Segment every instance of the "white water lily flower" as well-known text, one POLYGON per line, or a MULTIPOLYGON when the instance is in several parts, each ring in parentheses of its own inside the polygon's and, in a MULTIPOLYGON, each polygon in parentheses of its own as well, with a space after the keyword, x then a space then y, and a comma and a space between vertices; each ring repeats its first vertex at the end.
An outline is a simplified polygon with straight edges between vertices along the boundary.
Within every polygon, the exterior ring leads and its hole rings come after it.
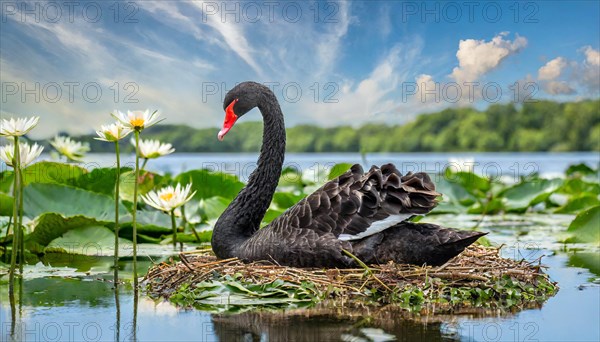
POLYGON ((174 209, 182 206, 192 199, 196 192, 196 191, 190 194, 192 184, 189 184, 184 188, 178 183, 175 188, 172 186, 168 186, 157 191, 151 191, 141 197, 147 204, 159 210, 170 212, 174 209))
POLYGON ((84 154, 90 150, 89 144, 85 143, 77 142, 65 136, 56 136, 50 143, 59 153, 65 156, 69 159, 76 161, 80 161, 84 156, 84 154))
POLYGON ((144 111, 127 111, 127 114, 117 111, 111 114, 114 117, 126 127, 131 129, 140 131, 153 125, 159 122, 158 118, 159 116, 157 111, 150 113, 148 109, 144 111))
MULTIPOLYGON (((173 153, 175 150, 172 146, 172 144, 166 143, 162 143, 157 140, 140 140, 139 145, 140 157, 146 159, 153 159, 173 153)), ((131 142, 135 147, 135 140, 131 138, 131 142)))
POLYGON ((117 122, 109 125, 102 125, 100 130, 96 131, 96 132, 99 137, 94 139, 98 140, 110 142, 115 142, 124 138, 132 132, 131 128, 125 127, 121 122, 117 122))
MULTIPOLYGON (((20 167, 23 168, 27 166, 33 162, 42 152, 44 148, 43 146, 40 146, 36 143, 30 145, 26 143, 19 143, 19 151, 20 167)), ((5 162, 8 166, 13 167, 14 153, 15 147, 13 143, 9 145, 3 146, 0 149, 0 159, 5 162)))
POLYGON ((2 119, 0 122, 0 136, 22 136, 26 134, 33 128, 36 126, 39 120, 39 117, 33 117, 29 118, 20 118, 16 119, 12 118, 8 119, 2 119))

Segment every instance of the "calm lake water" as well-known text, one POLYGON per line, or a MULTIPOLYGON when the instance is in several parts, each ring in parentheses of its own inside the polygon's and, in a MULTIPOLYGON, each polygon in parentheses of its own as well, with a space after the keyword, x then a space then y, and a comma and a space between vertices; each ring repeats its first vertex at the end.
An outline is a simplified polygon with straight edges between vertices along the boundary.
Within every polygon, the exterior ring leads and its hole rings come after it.
MULTIPOLYGON (((369 308, 362 312, 340 308, 332 310, 324 306, 309 310, 271 313, 258 312, 235 315, 216 315, 194 310, 181 310, 166 302, 155 302, 141 295, 134 320, 134 292, 128 285, 121 285, 117 297, 110 282, 112 257, 49 258, 48 263, 55 267, 71 266, 91 275, 70 278, 42 277, 24 281, 22 302, 15 307, 14 316, 9 303, 6 282, 0 285, 0 340, 93 341, 126 340, 155 341, 159 340, 234 341, 389 341, 600 341, 600 245, 564 245, 559 242, 573 215, 533 215, 511 215, 488 217, 482 222, 481 230, 490 232, 489 240, 496 245, 505 244, 504 255, 511 258, 534 260, 543 255, 542 259, 552 280, 558 282, 560 291, 540 308, 511 313, 476 313, 438 317, 407 317, 393 308, 369 308), (11 337, 11 328, 16 334, 11 337)), ((482 166, 497 163, 505 176, 530 174, 525 164, 532 163, 542 175, 561 174, 569 164, 584 162, 596 166, 600 160, 596 153, 540 154, 486 154, 380 154, 367 156, 369 163, 393 162, 402 167, 417 164, 421 171, 436 172, 437 163, 447 163, 451 157, 472 160, 482 166)), ((217 165, 220 170, 245 176, 242 165, 254 164, 255 154, 216 155, 210 154, 177 154, 149 162, 148 169, 175 173, 208 165, 217 165)), ((289 154, 285 162, 298 164, 300 168, 312 167, 316 163, 361 162, 360 156, 353 154, 289 154)), ((463 229, 473 227, 480 217, 465 215, 428 216, 427 221, 463 229)), ((87 166, 111 166, 112 155, 93 155, 88 158, 87 166)), ((130 277, 131 267, 129 259, 121 262, 121 277, 130 277)), ((155 263, 167 258, 163 255, 151 257, 155 263)), ((150 260, 141 266, 142 272, 150 266, 150 260)))
MULTIPOLYGON (((431 173, 438 173, 451 166, 465 170, 472 167, 476 173, 492 176, 503 175, 507 180, 537 173, 549 177, 562 175, 565 169, 571 164, 584 163, 596 167, 600 164, 600 153, 593 152, 545 153, 540 153, 377 153, 367 154, 365 161, 358 153, 286 153, 285 166, 303 171, 320 167, 332 166, 337 163, 358 163, 367 168, 374 164, 379 165, 392 162, 402 173, 421 171, 431 173)), ((244 181, 256 167, 257 153, 231 153, 227 154, 209 153, 175 153, 168 156, 148 161, 147 169, 160 172, 168 172, 174 174, 189 170, 202 168, 236 174, 244 181)), ((97 153, 87 155, 84 161, 80 165, 86 168, 105 167, 114 167, 115 163, 113 154, 97 153)), ((135 165, 133 155, 123 155, 121 164, 132 167, 135 165)), ((42 155, 43 159, 51 160, 49 155, 42 155)))

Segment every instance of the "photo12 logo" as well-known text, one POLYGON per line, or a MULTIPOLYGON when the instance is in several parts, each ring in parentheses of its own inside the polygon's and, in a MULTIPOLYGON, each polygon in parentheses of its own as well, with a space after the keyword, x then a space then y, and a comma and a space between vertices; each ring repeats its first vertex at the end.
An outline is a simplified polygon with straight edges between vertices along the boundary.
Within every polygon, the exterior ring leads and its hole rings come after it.
POLYGON ((538 24, 539 5, 535 2, 529 1, 510 2, 484 1, 465 1, 461 2, 451 1, 422 1, 418 2, 412 1, 403 1, 401 7, 401 17, 402 23, 406 23, 412 20, 417 20, 423 23, 431 22, 436 23, 444 22, 451 23, 467 22, 472 23, 479 21, 487 23, 497 23, 505 18, 515 23, 538 24))
POLYGON ((506 95, 510 96, 511 101, 520 103, 531 102, 538 102, 534 97, 539 91, 539 85, 534 82, 528 82, 524 83, 518 82, 509 85, 507 90, 503 86, 496 82, 464 82, 460 83, 456 82, 403 82, 401 86, 401 99, 402 103, 412 102, 429 103, 450 103, 454 104, 460 102, 473 103, 477 101, 482 100, 488 103, 498 103, 506 95))
POLYGON ((202 19, 203 24, 214 20, 224 23, 255 23, 259 22, 266 23, 274 23, 279 21, 287 23, 295 23, 300 22, 303 17, 307 15, 316 23, 337 23, 340 12, 340 4, 336 2, 324 1, 313 2, 285 1, 223 1, 219 2, 215 1, 206 1, 201 3, 202 19))
MULTIPOLYGON (((338 83, 334 82, 315 82, 304 85, 298 82, 291 81, 286 83, 273 81, 274 82, 262 82, 262 84, 269 88, 277 97, 285 102, 292 103, 297 103, 305 96, 309 96, 314 103, 339 103, 338 95, 340 88, 338 83)), ((226 94, 230 90, 237 84, 228 84, 224 82, 202 82, 202 102, 207 103, 216 99, 223 101, 226 94)))
POLYGON ((123 83, 115 82, 108 87, 104 87, 97 82, 63 81, 65 82, 48 82, 44 83, 38 82, 2 82, 1 86, 2 92, 2 103, 6 103, 10 101, 19 101, 23 103, 33 102, 38 103, 43 102, 52 103, 56 103, 62 100, 66 100, 70 103, 74 103, 76 99, 89 103, 96 103, 100 101, 103 96, 110 96, 115 103, 140 103, 136 96, 139 91, 139 85, 134 82, 127 82, 123 83))
POLYGON ((24 23, 56 23, 60 22, 73 23, 80 21, 88 23, 97 23, 106 18, 117 23, 138 23, 137 15, 139 11, 139 7, 135 2, 113 1, 64 1, 60 2, 50 1, 19 2, 9 1, 2 1, 1 7, 2 17, 2 23, 6 23, 9 19, 24 23))

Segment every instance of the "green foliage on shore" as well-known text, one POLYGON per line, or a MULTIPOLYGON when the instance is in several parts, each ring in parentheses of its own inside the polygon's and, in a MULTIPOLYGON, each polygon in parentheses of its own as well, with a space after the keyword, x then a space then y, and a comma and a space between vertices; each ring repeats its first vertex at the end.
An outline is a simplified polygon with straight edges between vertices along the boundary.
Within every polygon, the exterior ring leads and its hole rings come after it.
MULTIPOLYGON (((287 129, 287 152, 392 152, 501 151, 600 151, 600 100, 588 101, 565 103, 546 101, 524 104, 519 108, 512 104, 496 104, 483 111, 470 108, 451 108, 436 113, 419 115, 414 121, 401 125, 368 124, 355 128, 348 126, 327 128, 311 125, 298 125, 287 129)), ((167 125, 155 126, 145 131, 145 139, 155 139, 172 144, 179 152, 259 152, 262 140, 262 122, 243 122, 251 117, 238 122, 223 142, 216 142, 217 128, 197 129, 182 125, 167 125)), ((93 152, 112 152, 110 145, 95 140, 93 135, 76 138, 89 142, 93 152)))

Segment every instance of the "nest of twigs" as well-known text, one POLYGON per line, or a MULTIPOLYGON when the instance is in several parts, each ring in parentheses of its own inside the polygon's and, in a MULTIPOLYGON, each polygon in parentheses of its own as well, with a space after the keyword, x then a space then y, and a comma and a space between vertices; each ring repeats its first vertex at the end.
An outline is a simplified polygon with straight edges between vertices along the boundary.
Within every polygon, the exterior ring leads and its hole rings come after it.
MULTIPOLYGON (((384 296, 389 303, 394 301, 393 296, 409 289, 423 289, 428 294, 437 294, 428 297, 440 299, 453 288, 458 289, 494 289, 493 300, 502 300, 502 287, 508 285, 523 290, 523 300, 530 301, 543 293, 547 294, 546 299, 557 290, 556 284, 551 282, 543 270, 540 259, 530 262, 524 260, 518 261, 501 257, 499 248, 472 245, 459 255, 441 266, 437 267, 390 263, 379 265, 370 265, 363 268, 345 269, 324 269, 288 267, 266 262, 243 263, 236 258, 219 260, 210 252, 189 252, 180 254, 180 262, 161 263, 152 267, 144 279, 149 293, 153 297, 169 298, 175 291, 185 284, 192 286, 229 276, 241 277, 245 282, 256 284, 267 284, 279 279, 293 284, 311 283, 329 298, 356 299, 369 297, 376 292, 380 293, 379 300, 384 296)), ((454 306, 450 299, 448 307, 454 306)), ((466 305, 466 301, 461 301, 462 307, 466 305)))

